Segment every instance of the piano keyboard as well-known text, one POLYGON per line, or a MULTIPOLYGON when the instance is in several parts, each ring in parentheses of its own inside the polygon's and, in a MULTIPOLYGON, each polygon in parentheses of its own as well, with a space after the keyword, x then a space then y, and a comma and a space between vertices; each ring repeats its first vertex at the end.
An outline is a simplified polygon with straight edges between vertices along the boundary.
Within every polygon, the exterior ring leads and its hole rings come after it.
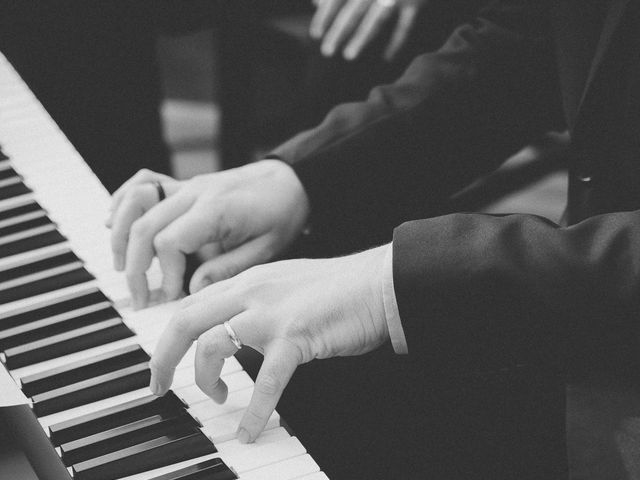
MULTIPOLYGON (((228 359, 222 373, 229 388, 229 399, 221 406, 211 401, 194 384, 193 347, 177 368, 172 391, 163 397, 156 398, 148 392, 149 373, 148 362, 155 343, 177 304, 156 305, 139 312, 131 311, 125 276, 112 270, 108 231, 103 224, 111 199, 100 183, 6 59, 0 54, 0 273, 0 359, 30 401, 32 409, 70 475, 74 479, 223 480, 293 479, 316 480, 327 479, 296 437, 280 426, 280 417, 275 411, 265 430, 253 445, 240 445, 234 433, 253 391, 253 382, 235 358, 228 359)), ((157 294, 160 283, 160 271, 155 263, 149 274, 149 284, 157 294)))

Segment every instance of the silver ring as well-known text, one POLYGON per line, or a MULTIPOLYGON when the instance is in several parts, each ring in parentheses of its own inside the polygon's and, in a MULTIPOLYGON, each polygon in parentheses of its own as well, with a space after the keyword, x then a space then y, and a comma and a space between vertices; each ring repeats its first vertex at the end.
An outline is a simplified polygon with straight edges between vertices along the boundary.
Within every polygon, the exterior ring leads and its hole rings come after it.
POLYGON ((237 349, 242 349, 243 345, 241 341, 233 329, 230 325, 228 321, 225 321, 223 324, 228 334, 230 339, 237 349))
POLYGON ((397 0, 376 0, 376 2, 380 7, 385 8, 391 8, 395 6, 397 2, 397 0))

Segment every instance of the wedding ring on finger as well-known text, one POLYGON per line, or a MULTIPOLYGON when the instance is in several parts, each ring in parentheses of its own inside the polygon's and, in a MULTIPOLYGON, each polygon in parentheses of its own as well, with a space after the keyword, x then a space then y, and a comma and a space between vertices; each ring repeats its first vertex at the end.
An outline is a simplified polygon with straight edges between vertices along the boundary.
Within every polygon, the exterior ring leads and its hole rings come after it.
POLYGON ((243 344, 229 323, 229 321, 225 321, 223 324, 228 334, 231 341, 235 346, 238 350, 242 348, 243 344))
POLYGON ((163 187, 161 182, 157 181, 153 182, 158 194, 159 202, 163 201, 166 197, 166 193, 163 187))

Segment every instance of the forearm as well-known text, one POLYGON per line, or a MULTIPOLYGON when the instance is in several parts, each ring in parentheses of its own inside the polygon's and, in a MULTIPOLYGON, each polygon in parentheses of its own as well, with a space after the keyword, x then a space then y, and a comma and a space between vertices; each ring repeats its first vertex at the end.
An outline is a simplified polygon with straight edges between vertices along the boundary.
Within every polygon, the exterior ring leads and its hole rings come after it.
POLYGON ((406 220, 440 214, 449 195, 482 174, 493 169, 540 131, 551 128, 548 118, 555 115, 560 102, 549 102, 544 93, 556 99, 550 92, 554 89, 542 81, 554 67, 552 55, 545 56, 549 45, 539 40, 540 34, 519 26, 505 28, 486 18, 475 25, 461 26, 438 52, 418 57, 396 83, 375 88, 366 101, 336 107, 319 127, 301 134, 275 150, 273 154, 293 165, 311 200, 312 220, 317 232, 344 232, 346 238, 336 238, 335 244, 351 243, 353 250, 389 241, 392 228, 406 220), (535 97, 539 105, 528 105, 534 96, 525 91, 524 83, 540 90, 535 97))

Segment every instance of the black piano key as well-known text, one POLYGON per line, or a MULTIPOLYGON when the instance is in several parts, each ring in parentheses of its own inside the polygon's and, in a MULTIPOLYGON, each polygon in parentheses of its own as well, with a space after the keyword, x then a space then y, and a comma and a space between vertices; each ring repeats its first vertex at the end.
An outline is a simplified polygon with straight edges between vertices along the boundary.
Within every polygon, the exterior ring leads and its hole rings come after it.
POLYGON ((25 184, 21 183, 10 185, 0 188, 0 200, 3 200, 32 192, 25 184))
POLYGON ((107 297, 96 288, 95 290, 82 294, 70 299, 62 301, 57 301, 48 305, 15 315, 0 317, 0 331, 22 325, 37 321, 77 309, 109 301, 107 297))
POLYGON ((200 425, 186 412, 182 412, 178 415, 169 417, 162 415, 156 415, 116 428, 64 444, 60 446, 63 462, 68 466, 89 460, 98 457, 157 438, 168 435, 185 436, 196 432, 200 425))
POLYGON ((24 205, 1 211, 0 212, 0 221, 6 220, 13 217, 30 213, 37 211, 42 211, 42 208, 37 202, 33 201, 24 205))
POLYGON ((234 480, 238 478, 236 474, 226 465, 222 459, 218 458, 213 458, 197 464, 177 470, 173 472, 155 477, 150 480, 234 480))
POLYGON ((85 269, 81 267, 74 270, 38 280, 22 285, 0 291, 0 304, 7 303, 31 297, 66 287, 83 283, 93 280, 95 278, 85 269))
POLYGON ((56 446, 124 425, 155 415, 169 415, 174 416, 185 410, 186 405, 170 390, 168 393, 161 397, 151 395, 138 399, 123 403, 119 405, 81 416, 67 421, 49 426, 49 433, 52 443, 56 446))
POLYGON ((120 319, 121 317, 115 309, 109 306, 90 313, 82 314, 77 314, 71 313, 67 315, 60 315, 22 325, 0 332, 0 351, 26 344, 62 333, 70 331, 110 319, 120 319))
POLYGON ((99 457, 73 465, 74 480, 111 480, 165 466, 216 452, 216 449, 207 437, 200 431, 183 437, 171 435, 161 437, 99 457))
POLYGON ((147 361, 137 365, 131 366, 81 381, 39 394, 32 397, 34 411, 39 417, 55 413, 142 388, 149 386, 150 372, 147 361))
POLYGON ((4 351, 5 363, 9 369, 14 369, 40 362, 125 338, 133 336, 133 332, 119 319, 113 319, 91 325, 26 344, 11 348, 4 351))
POLYGON ((27 230, 45 225, 51 224, 53 222, 46 216, 42 216, 22 222, 0 228, 0 238, 27 230))
POLYGON ((0 171, 0 180, 3 180, 14 177, 19 177, 18 173, 11 167, 1 170, 0 171))
POLYGON ((80 261, 78 257, 73 252, 69 251, 64 253, 13 268, 0 272, 0 282, 12 280, 40 272, 57 267, 80 261))
POLYGON ((53 230, 53 231, 46 232, 30 237, 22 239, 2 245, 0 248, 0 258, 4 258, 48 246, 63 242, 66 240, 64 236, 57 231, 53 230))
POLYGON ((81 360, 62 366, 21 378, 21 387, 24 394, 29 397, 83 380, 144 362, 149 361, 149 355, 138 345, 130 345, 99 355, 88 360, 81 360))
POLYGON ((9 158, 2 150, 0 146, 0 161, 9 160, 9 158))

